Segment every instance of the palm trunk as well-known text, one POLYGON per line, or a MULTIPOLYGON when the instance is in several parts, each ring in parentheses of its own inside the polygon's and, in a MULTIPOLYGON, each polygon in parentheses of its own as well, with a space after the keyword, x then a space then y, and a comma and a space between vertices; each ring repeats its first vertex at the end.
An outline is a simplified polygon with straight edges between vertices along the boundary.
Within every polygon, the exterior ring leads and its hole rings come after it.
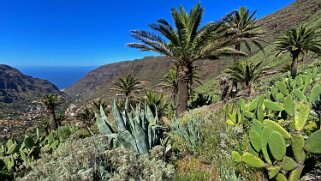
POLYGON ((56 130, 58 126, 55 113, 54 109, 51 109, 49 110, 50 118, 51 131, 56 130))
POLYGON ((189 93, 189 81, 192 74, 191 75, 192 66, 188 64, 189 65, 180 65, 178 68, 178 91, 176 105, 176 113, 178 117, 182 115, 186 110, 187 112, 187 104, 189 93))
POLYGON ((220 98, 221 101, 224 101, 227 95, 229 87, 227 83, 227 78, 225 77, 221 77, 220 82, 220 89, 221 93, 220 98))
MULTIPOLYGON (((237 90, 237 83, 234 79, 232 83, 231 96, 232 98, 236 96, 237 90)), ((235 45, 235 49, 239 51, 240 51, 241 47, 241 44, 239 43, 235 45)), ((236 62, 240 59, 239 58, 238 56, 234 56, 234 63, 238 63, 236 62)))
POLYGON ((248 82, 247 81, 244 85, 245 91, 245 95, 248 97, 252 96, 251 95, 251 84, 248 82))
POLYGON ((291 71, 291 75, 292 79, 296 79, 295 78, 297 74, 298 59, 299 53, 298 51, 294 51, 293 53, 292 51, 292 58, 291 71))
MULTIPOLYGON (((241 47, 241 44, 239 43, 238 42, 235 46, 235 50, 236 50, 240 51, 241 47)), ((239 60, 239 56, 235 55, 234 58, 234 63, 235 63, 239 60)))

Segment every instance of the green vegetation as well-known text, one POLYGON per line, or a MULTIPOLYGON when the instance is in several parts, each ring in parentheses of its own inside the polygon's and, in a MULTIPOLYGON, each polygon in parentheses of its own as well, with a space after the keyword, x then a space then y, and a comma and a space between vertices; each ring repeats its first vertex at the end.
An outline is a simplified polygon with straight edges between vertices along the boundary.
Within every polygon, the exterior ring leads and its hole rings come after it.
MULTIPOLYGON (((238 40, 236 41, 235 46, 235 50, 236 50, 240 51, 242 47, 240 46, 244 44, 248 51, 251 53, 252 49, 250 44, 257 46, 260 50, 264 51, 264 49, 261 43, 263 40, 263 36, 264 32, 261 27, 263 25, 260 25, 256 19, 256 11, 252 12, 244 7, 242 7, 237 11, 235 11, 226 17, 225 29, 226 33, 231 35, 238 40)), ((238 81, 234 79, 232 79, 232 86, 230 95, 235 98, 237 91, 237 85, 238 81)), ((239 57, 235 56, 234 59, 235 66, 236 68, 239 64, 238 63, 239 57)), ((250 85, 245 85, 248 89, 250 89, 250 85)), ((221 96, 222 98, 220 99, 224 99, 224 95, 223 97, 221 96)))
POLYGON ((58 145, 66 139, 72 134, 75 133, 75 128, 68 125, 63 127, 59 127, 56 131, 51 132, 48 136, 41 136, 38 128, 35 136, 25 135, 23 141, 19 144, 16 140, 10 139, 5 144, 0 146, 0 164, 1 162, 0 171, 0 176, 1 180, 12 180, 22 175, 23 176, 26 170, 30 169, 31 163, 38 159, 42 157, 41 155, 45 153, 52 153, 56 149, 58 145))
POLYGON ((126 98, 131 96, 131 94, 140 89, 140 85, 139 87, 140 82, 133 77, 131 76, 133 75, 129 75, 122 78, 118 78, 120 79, 114 84, 115 86, 115 88, 111 88, 111 90, 114 90, 120 92, 120 93, 125 95, 126 98))
POLYGON ((115 121, 116 126, 113 128, 112 124, 108 121, 103 109, 100 110, 100 115, 96 114, 97 124, 100 133, 106 135, 109 139, 109 144, 113 146, 110 147, 117 147, 120 145, 125 148, 142 154, 148 154, 152 148, 162 143, 165 144, 162 128, 160 125, 160 122, 157 116, 155 118, 149 106, 145 105, 145 110, 141 110, 140 105, 136 106, 136 108, 129 111, 129 101, 127 98, 124 113, 120 112, 117 106, 116 101, 114 101, 112 110, 115 121))
POLYGON ((50 126, 51 130, 56 130, 59 125, 58 120, 56 114, 56 106, 59 105, 60 101, 60 97, 58 95, 48 94, 43 97, 41 101, 47 108, 47 110, 50 115, 50 126))
POLYGON ((257 62, 258 63, 252 62, 249 63, 245 61, 238 61, 233 65, 227 68, 226 72, 234 82, 240 83, 243 84, 243 89, 244 89, 246 93, 245 94, 246 96, 250 96, 251 95, 252 83, 253 82, 260 78, 262 76, 264 69, 262 66, 263 61, 257 62))
POLYGON ((301 53, 303 57, 308 51, 310 51, 319 54, 321 54, 321 31, 318 29, 306 27, 302 25, 300 27, 291 29, 285 32, 284 35, 277 39, 276 44, 276 49, 280 51, 279 54, 282 54, 288 52, 290 53, 292 57, 291 70, 291 74, 292 78, 295 78, 297 74, 298 59, 301 53))
MULTIPOLYGON (((320 60, 299 66, 299 73, 282 72, 280 67, 288 60, 284 58, 269 62, 264 60, 275 59, 275 51, 301 51, 293 60, 297 61, 300 55, 309 52, 318 53, 320 35, 307 26, 299 26, 286 32, 277 42, 277 46, 268 45, 264 48, 260 43, 265 41, 263 32, 255 17, 255 12, 243 8, 226 16, 218 23, 210 23, 200 27, 203 10, 198 3, 188 14, 183 8, 172 10, 175 28, 162 18, 150 27, 163 37, 144 31, 132 31, 132 35, 141 42, 128 45, 138 49, 155 51, 173 59, 173 65, 168 69, 168 73, 156 87, 171 90, 167 94, 142 87, 144 82, 131 75, 120 78, 113 89, 124 95, 126 99, 115 98, 111 104, 101 100, 92 102, 78 111, 77 120, 83 122, 80 126, 66 120, 60 123, 55 113, 59 101, 57 96, 49 95, 42 100, 50 114, 51 129, 44 137, 38 128, 35 135, 26 135, 22 141, 11 139, 0 146, 0 180, 174 180, 216 180, 229 181, 264 180, 295 181, 308 179, 320 180, 321 160, 321 67, 320 60), (221 80, 213 79, 203 84, 195 62, 203 58, 214 59, 224 55, 233 55, 235 62, 225 70, 226 78, 221 80), (237 55, 247 55, 240 50, 247 48, 250 54, 255 49, 263 49, 267 55, 261 60, 262 51, 241 60, 237 55), (219 91, 219 80, 223 88, 225 97, 219 91), (202 86, 197 88, 194 83, 198 83, 202 86), (227 96, 227 91, 234 95, 227 96), (134 97, 133 93, 140 90, 134 97), (217 100, 220 93, 221 101, 217 100), (263 66, 268 65, 269 69, 263 66)), ((317 54, 306 54, 311 57, 317 54)))
POLYGON ((132 36, 142 42, 140 43, 130 43, 129 47, 137 48, 143 51, 153 51, 164 55, 171 58, 177 68, 178 87, 178 91, 176 105, 176 111, 178 115, 182 115, 187 109, 187 105, 189 93, 189 86, 191 83, 193 73, 192 72, 194 68, 194 62, 203 59, 216 59, 223 55, 243 55, 245 54, 228 46, 234 44, 235 36, 228 36, 222 29, 222 23, 209 23, 201 27, 201 21, 204 11, 205 10, 198 3, 188 14, 182 6, 181 6, 179 10, 172 8, 172 14, 175 24, 175 30, 165 19, 159 19, 156 24, 150 26, 153 30, 162 35, 166 38, 167 42, 161 37, 153 33, 142 30, 132 30, 132 36))
POLYGON ((283 81, 279 81, 264 95, 262 95, 242 107, 245 113, 246 121, 250 122, 249 132, 249 138, 250 144, 247 152, 244 152, 242 156, 237 152, 232 152, 232 156, 236 162, 243 162, 252 167, 267 169, 269 180, 274 178, 279 181, 286 180, 292 181, 299 180, 302 176, 302 172, 306 164, 308 156, 312 154, 321 154, 320 146, 321 142, 321 132, 316 125, 315 119, 309 117, 310 113, 311 105, 321 93, 321 86, 318 82, 320 78, 320 74, 314 77, 310 74, 297 76, 296 79, 287 79, 283 81))

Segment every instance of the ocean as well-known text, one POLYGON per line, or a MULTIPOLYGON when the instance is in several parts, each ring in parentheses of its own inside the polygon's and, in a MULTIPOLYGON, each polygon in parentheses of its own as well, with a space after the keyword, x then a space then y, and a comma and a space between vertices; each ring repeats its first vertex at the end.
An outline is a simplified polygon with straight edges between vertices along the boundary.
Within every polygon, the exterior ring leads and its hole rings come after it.
POLYGON ((57 86, 60 90, 69 87, 75 83, 83 77, 92 70, 93 70, 99 66, 90 66, 60 67, 41 67, 21 66, 15 67, 24 74, 37 78, 44 79, 49 81, 57 86))

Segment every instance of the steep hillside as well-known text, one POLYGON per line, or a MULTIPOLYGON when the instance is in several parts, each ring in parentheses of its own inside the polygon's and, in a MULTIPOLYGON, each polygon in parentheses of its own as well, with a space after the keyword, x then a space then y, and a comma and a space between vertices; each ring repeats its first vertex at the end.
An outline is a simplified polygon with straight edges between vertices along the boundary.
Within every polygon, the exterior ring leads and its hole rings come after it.
POLYGON ((32 76, 27 76, 23 74, 16 69, 7 65, 0 65, 0 111, 1 109, 0 118, 17 117, 29 107, 31 102, 39 99, 46 94, 50 93, 57 94, 63 94, 56 86, 49 82, 49 81, 31 77, 32 76))
POLYGON ((265 39, 268 41, 273 41, 274 38, 278 36, 281 32, 308 20, 319 10, 321 9, 321 1, 319 0, 297 0, 288 6, 265 17, 264 17, 258 21, 265 27, 266 31, 267 30, 265 39))
MULTIPOLYGON (((67 93, 75 97, 84 101, 92 100, 96 98, 105 97, 105 99, 111 99, 114 94, 109 89, 119 77, 129 74, 133 74, 138 79, 142 81, 149 88, 153 88, 153 86, 160 82, 160 80, 165 74, 167 69, 170 65, 170 61, 163 57, 146 57, 146 58, 138 60, 116 63, 102 66, 99 68, 91 72, 74 85, 66 89, 67 93)), ((259 20, 266 30, 266 40, 272 42, 275 37, 279 36, 281 32, 308 20, 317 12, 321 9, 321 2, 318 0, 299 0, 284 8, 259 20)), ((204 80, 211 80, 221 73, 232 61, 231 59, 227 58, 222 60, 210 61, 205 60, 197 62, 200 71, 200 77, 204 80)), ((268 51, 266 56, 272 56, 273 53, 268 51)), ((212 86, 209 88, 213 89, 216 88, 212 86)), ((263 45, 268 47, 268 44, 263 45)))
POLYGON ((54 85, 48 81, 24 75, 16 69, 7 65, 0 65, 0 102, 5 103, 10 103, 18 101, 23 101, 30 100, 34 98, 38 98, 48 93, 60 93, 59 89, 54 85))
MULTIPOLYGON (((91 72, 74 85, 66 89, 65 92, 77 98, 85 100, 92 100, 96 98, 104 97, 107 99, 111 99, 114 94, 110 89, 113 85, 113 84, 119 77, 130 74, 134 75, 137 79, 141 81, 143 85, 149 88, 153 88, 155 85, 161 81, 161 79, 166 73, 171 64, 170 60, 169 60, 164 57, 144 57, 146 58, 104 65, 91 72)), ((200 71, 200 77, 212 78, 216 76, 218 72, 219 67, 224 67, 231 62, 230 60, 218 61, 219 60, 214 61, 205 60, 197 62, 197 65, 200 71)))

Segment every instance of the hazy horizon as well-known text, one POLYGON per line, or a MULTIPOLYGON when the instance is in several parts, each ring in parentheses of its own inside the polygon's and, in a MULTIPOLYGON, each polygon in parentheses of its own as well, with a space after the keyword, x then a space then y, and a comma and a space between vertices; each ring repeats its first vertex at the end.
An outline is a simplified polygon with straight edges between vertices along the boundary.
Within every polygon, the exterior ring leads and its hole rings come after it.
POLYGON ((26 75, 50 81, 52 83, 58 87, 60 89, 64 89, 69 87, 74 84, 82 78, 88 73, 93 70, 97 68, 99 66, 45 66, 15 66, 20 72, 26 75))

